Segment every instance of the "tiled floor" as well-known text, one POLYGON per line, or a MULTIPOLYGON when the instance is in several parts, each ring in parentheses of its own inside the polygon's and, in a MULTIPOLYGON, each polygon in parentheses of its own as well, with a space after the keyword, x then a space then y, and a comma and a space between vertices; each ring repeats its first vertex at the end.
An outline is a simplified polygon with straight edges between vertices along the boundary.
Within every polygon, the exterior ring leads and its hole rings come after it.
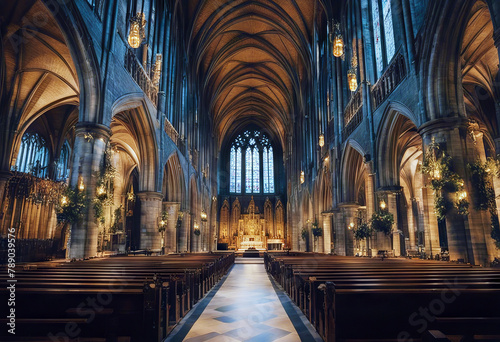
MULTIPOLYGON (((223 342, 242 341, 256 341, 260 342, 269 341, 283 342, 288 341, 318 341, 304 327, 303 320, 298 319, 296 311, 291 316, 300 327, 296 329, 289 316, 285 310, 268 276, 262 263, 236 263, 223 284, 212 299, 207 298, 203 300, 211 300, 185 336, 185 332, 189 327, 189 316, 184 324, 184 334, 174 330, 169 340, 174 341, 198 342, 211 341, 223 342), (301 338, 296 331, 301 331, 301 338)), ((288 302, 287 304, 289 314, 293 309, 288 302)))

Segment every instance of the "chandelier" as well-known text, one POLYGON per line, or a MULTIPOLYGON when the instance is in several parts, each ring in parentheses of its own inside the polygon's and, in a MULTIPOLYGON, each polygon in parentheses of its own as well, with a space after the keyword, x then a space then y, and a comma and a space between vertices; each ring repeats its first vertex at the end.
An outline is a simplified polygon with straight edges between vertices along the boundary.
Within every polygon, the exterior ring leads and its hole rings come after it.
POLYGON ((144 13, 138 13, 130 19, 130 28, 128 38, 128 42, 131 47, 135 49, 140 47, 142 41, 145 37, 145 28, 146 22, 144 13))
POLYGON ((342 35, 340 31, 340 23, 338 23, 333 20, 332 21, 332 26, 331 24, 332 29, 329 35, 329 39, 332 44, 332 51, 334 56, 337 57, 343 57, 344 55, 344 43, 342 35))

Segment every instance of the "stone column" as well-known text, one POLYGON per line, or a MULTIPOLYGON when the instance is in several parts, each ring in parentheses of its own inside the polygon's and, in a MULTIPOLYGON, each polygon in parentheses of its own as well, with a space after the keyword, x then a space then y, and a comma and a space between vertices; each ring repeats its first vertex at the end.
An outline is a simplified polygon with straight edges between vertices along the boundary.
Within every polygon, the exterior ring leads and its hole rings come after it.
POLYGON ((74 224, 71 229, 71 233, 68 257, 79 259, 97 256, 98 232, 98 226, 94 214, 94 210, 92 204, 92 200, 95 196, 97 178, 94 174, 99 171, 102 164, 107 142, 108 142, 110 134, 109 128, 105 126, 89 123, 78 123, 76 126, 76 134, 74 148, 74 155, 72 171, 70 181, 70 186, 78 188, 82 182, 87 202, 81 222, 74 224))
POLYGON ((323 213, 323 235, 324 253, 329 254, 332 252, 332 247, 331 243, 332 239, 332 229, 331 225, 332 217, 332 213, 323 213))
POLYGON ((388 202, 387 205, 388 211, 393 214, 394 218, 394 223, 392 229, 392 248, 394 252, 394 256, 401 256, 401 243, 404 243, 404 241, 401 241, 401 231, 399 228, 399 220, 398 216, 399 212, 398 206, 399 192, 387 192, 387 198, 388 202))
POLYGON ((0 171, 0 213, 6 214, 4 213, 3 212, 3 208, 4 210, 3 203, 5 190, 8 183, 8 182, 12 176, 12 173, 8 171, 0 171))
POLYGON ((344 244, 345 248, 344 252, 346 256, 354 256, 354 230, 357 226, 357 212, 359 208, 359 204, 347 203, 338 205, 342 208, 343 216, 343 222, 339 222, 336 233, 341 233, 340 238, 344 240, 344 244), (355 226, 351 228, 351 223, 355 226))
POLYGON ((153 250, 161 249, 161 234, 158 230, 159 217, 161 219, 161 214, 163 194, 158 192, 138 192, 137 197, 140 202, 140 249, 155 249, 153 250))
POLYGON ((180 203, 176 202, 163 202, 163 210, 167 211, 168 215, 167 226, 165 233, 165 254, 172 253, 177 253, 177 222, 178 212, 180 208, 180 203))
MULTIPOLYGON (((442 146, 446 153, 453 158, 452 162, 454 171, 464 179, 466 189, 469 194, 471 192, 470 183, 466 174, 466 165, 469 160, 474 162, 475 156, 470 160, 467 155, 467 149, 469 142, 467 138, 467 124, 464 119, 456 117, 443 118, 426 123, 419 129, 423 139, 424 151, 427 151, 427 147, 431 144, 433 139, 442 146)), ((448 244, 448 248, 451 260, 463 259, 465 262, 476 263, 473 248, 471 242, 471 235, 476 235, 477 223, 473 218, 474 223, 471 225, 465 222, 466 218, 459 214, 455 208, 449 210, 446 216, 446 227, 448 244)), ((434 201, 428 203, 429 210, 433 212, 434 201)), ((446 194, 452 196, 449 199, 454 201, 453 194, 446 194)), ((432 192, 430 189, 428 195, 432 192)), ((434 255, 434 246, 432 246, 434 255)), ((480 229, 483 229, 480 224, 480 229)))

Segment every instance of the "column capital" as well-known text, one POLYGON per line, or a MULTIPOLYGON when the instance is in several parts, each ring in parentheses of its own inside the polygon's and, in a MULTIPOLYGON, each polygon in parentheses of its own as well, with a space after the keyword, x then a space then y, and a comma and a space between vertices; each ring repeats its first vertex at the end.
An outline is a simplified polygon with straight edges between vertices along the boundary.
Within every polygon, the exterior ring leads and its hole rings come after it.
POLYGON ((140 192, 136 193, 137 197, 142 201, 162 201, 164 197, 164 196, 161 192, 143 191, 144 192, 140 192))
POLYGON ((418 133, 423 136, 424 135, 438 133, 436 132, 451 130, 460 127, 467 127, 468 122, 466 118, 455 116, 453 117, 444 117, 429 121, 421 125, 418 129, 418 133))
POLYGON ((97 138, 109 139, 111 135, 111 131, 109 127, 106 126, 101 124, 97 124, 90 122, 80 122, 75 125, 75 132, 77 136, 80 135, 91 134, 94 139, 97 138))
POLYGON ((395 185, 390 185, 392 186, 387 186, 377 189, 377 194, 396 194, 401 193, 403 188, 401 186, 395 185))

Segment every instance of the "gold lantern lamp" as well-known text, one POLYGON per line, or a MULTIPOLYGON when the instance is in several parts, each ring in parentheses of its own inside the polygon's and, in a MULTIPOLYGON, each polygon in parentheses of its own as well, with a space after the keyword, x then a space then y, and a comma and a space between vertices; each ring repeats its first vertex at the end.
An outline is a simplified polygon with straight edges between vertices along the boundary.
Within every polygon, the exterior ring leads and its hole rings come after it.
POLYGON ((357 77, 356 73, 356 69, 358 65, 357 56, 355 51, 353 48, 353 56, 351 60, 351 67, 349 70, 347 75, 349 88, 351 92, 357 91, 358 85, 357 77))
POLYGON ((145 28, 146 22, 144 13, 138 13, 130 19, 130 28, 128 38, 128 42, 131 47, 135 49, 139 48, 142 42, 145 37, 145 28))
POLYGON ((332 31, 329 35, 329 39, 332 44, 332 51, 334 56, 337 57, 343 57, 344 55, 344 43, 342 35, 340 31, 340 23, 338 23, 334 21, 332 21, 332 31))
POLYGON ((325 140, 324 135, 322 132, 319 136, 319 146, 322 147, 325 145, 325 140))

